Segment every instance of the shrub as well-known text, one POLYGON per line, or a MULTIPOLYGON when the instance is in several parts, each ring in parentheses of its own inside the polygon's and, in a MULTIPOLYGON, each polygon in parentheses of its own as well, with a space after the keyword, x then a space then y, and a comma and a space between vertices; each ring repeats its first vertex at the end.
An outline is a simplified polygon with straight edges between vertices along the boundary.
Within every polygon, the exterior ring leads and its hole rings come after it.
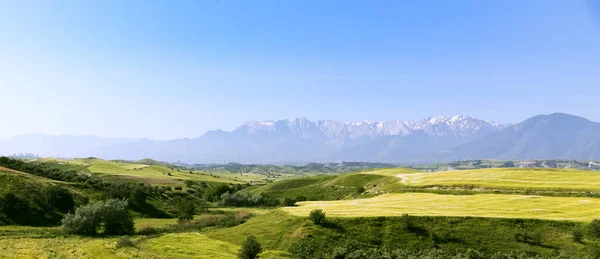
POLYGON ((112 199, 104 202, 104 207, 102 213, 102 219, 104 223, 104 234, 116 235, 129 234, 134 233, 134 223, 132 215, 128 212, 128 202, 125 200, 120 200, 112 199))
POLYGON ((262 253, 262 248, 260 244, 254 236, 251 235, 247 237, 247 238, 239 251, 238 258, 243 259, 253 259, 258 258, 258 254, 262 253))
POLYGON ((0 198, 0 215, 3 214, 9 219, 18 224, 25 224, 30 223, 28 218, 31 213, 31 207, 28 201, 18 196, 13 193, 8 192, 1 195, 0 198))
POLYGON ((144 235, 155 235, 160 233, 164 231, 165 230, 155 228, 153 227, 145 227, 137 231, 137 234, 144 235))
POLYGON ((250 193, 246 192, 239 192, 232 194, 228 192, 222 194, 220 199, 217 204, 220 206, 233 206, 238 207, 259 206, 274 207, 280 205, 279 199, 266 195, 262 193, 258 195, 253 197, 250 193))
POLYGON ((177 217, 181 223, 182 221, 191 220, 193 219, 196 209, 196 205, 195 201, 189 198, 179 198, 176 205, 178 213, 177 217))
POLYGON ((307 200, 308 199, 304 196, 298 196, 294 199, 298 202, 302 202, 307 200))
MULTIPOLYGON (((190 180, 186 180, 185 182, 184 180, 184 184, 187 185, 185 186, 189 188, 193 186, 194 182, 190 180)), ((190 172, 191 174, 191 171, 190 172)))
POLYGON ((229 192, 231 193, 235 192, 235 189, 230 187, 227 185, 220 184, 222 185, 214 185, 207 189, 204 194, 204 199, 208 201, 214 202, 218 201, 222 194, 229 192))
POLYGON ((201 228, 217 226, 230 225, 234 225, 235 223, 232 218, 227 216, 228 215, 201 215, 196 221, 196 225, 201 228), (233 221, 229 224, 228 221, 233 221))
POLYGON ((77 208, 74 214, 69 213, 65 215, 62 221, 64 231, 71 234, 92 235, 96 234, 99 228, 102 221, 102 213, 103 201, 98 201, 100 202, 93 203, 77 208))
POLYGON ((590 234, 591 234, 595 237, 600 237, 600 219, 594 219, 589 225, 590 234))
POLYGON ((362 186, 356 188, 356 192, 357 194, 361 194, 365 192, 365 188, 362 186))
POLYGON ((135 247, 135 245, 129 238, 123 237, 117 242, 116 247, 117 249, 125 247, 135 247))
POLYGON ((573 231, 571 232, 573 241, 578 243, 582 243, 584 235, 584 232, 582 228, 578 226, 571 230, 573 231))
POLYGON ((323 250, 313 239, 309 238, 303 238, 293 243, 288 250, 291 253, 297 256, 302 259, 315 258, 321 258, 315 255, 320 252, 319 251, 323 250))
POLYGON ((173 188, 175 189, 173 190, 181 191, 182 189, 182 187, 181 186, 177 186, 173 188))
POLYGON ((65 215, 62 221, 64 230, 68 233, 72 234, 91 235, 97 234, 98 230, 103 222, 104 224, 104 234, 130 234, 134 232, 134 225, 133 218, 127 209, 128 203, 126 200, 118 200, 112 199, 105 202, 104 201, 100 201, 83 206, 78 208, 73 215, 70 213, 65 215))
POLYGON ((240 223, 244 223, 245 221, 253 216, 251 212, 245 211, 238 211, 237 213, 236 211, 235 218, 236 222, 240 223))
POLYGON ((291 198, 285 197, 287 198, 283 198, 282 203, 283 206, 295 206, 296 202, 297 201, 291 198))
POLYGON ((68 212, 73 211, 75 204, 74 205, 73 195, 67 190, 63 188, 56 186, 52 185, 44 188, 42 192, 43 192, 45 202, 49 205, 53 207, 57 208, 57 210, 63 213, 67 213, 68 212))
POLYGON ((408 214, 402 214, 402 215, 400 218, 400 223, 403 230, 407 231, 413 229, 414 227, 411 216, 408 214))
POLYGON ((309 215, 309 218, 314 224, 319 225, 325 223, 326 219, 326 217, 325 212, 324 212, 320 209, 314 209, 316 210, 312 210, 309 215))

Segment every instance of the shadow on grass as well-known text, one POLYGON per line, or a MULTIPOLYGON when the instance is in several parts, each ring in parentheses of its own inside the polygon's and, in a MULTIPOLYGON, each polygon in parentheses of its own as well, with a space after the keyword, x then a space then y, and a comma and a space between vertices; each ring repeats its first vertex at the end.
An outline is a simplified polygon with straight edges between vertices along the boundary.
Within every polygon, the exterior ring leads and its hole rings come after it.
POLYGON ((429 232, 425 228, 418 226, 411 226, 406 230, 408 231, 415 234, 415 235, 420 236, 428 237, 429 236, 429 232))
POLYGON ((138 212, 147 216, 151 218, 171 218, 171 216, 160 210, 151 204, 147 203, 139 204, 133 204, 134 203, 130 204, 130 206, 134 211, 138 212))
POLYGON ((345 232, 344 227, 339 224, 334 222, 328 221, 325 222, 320 225, 325 228, 333 230, 338 232, 343 233, 345 232))

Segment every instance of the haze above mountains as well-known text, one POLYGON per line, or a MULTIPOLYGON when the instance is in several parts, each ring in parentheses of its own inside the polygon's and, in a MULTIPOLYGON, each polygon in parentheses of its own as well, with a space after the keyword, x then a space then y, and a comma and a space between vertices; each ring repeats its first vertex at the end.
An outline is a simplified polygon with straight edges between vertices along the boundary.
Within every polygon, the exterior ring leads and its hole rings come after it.
POLYGON ((424 163, 471 159, 507 159, 514 160, 537 159, 580 159, 591 160, 600 158, 600 124, 580 117, 559 113, 535 116, 515 125, 504 125, 464 115, 449 117, 434 117, 413 121, 344 122, 329 120, 311 121, 305 118, 273 121, 249 121, 230 132, 220 130, 210 131, 197 138, 162 141, 146 139, 105 138, 93 136, 55 136, 35 134, 20 136, 0 141, 0 154, 33 153, 41 156, 68 157, 98 157, 108 159, 136 160, 149 157, 157 160, 202 163, 240 162, 245 163, 296 163, 322 161, 361 161, 403 163, 424 163))

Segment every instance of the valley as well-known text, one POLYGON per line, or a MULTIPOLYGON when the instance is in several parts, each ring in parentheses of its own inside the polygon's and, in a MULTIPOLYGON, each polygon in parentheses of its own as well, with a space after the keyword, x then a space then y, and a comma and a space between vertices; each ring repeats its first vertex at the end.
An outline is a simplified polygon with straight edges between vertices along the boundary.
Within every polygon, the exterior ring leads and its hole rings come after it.
POLYGON ((120 184, 143 184, 147 199, 137 201, 131 196, 131 212, 134 218, 135 231, 125 235, 82 235, 65 233, 59 223, 38 222, 33 215, 24 215, 28 221, 18 221, 5 204, 0 211, 0 228, 0 258, 236 258, 247 236, 254 235, 264 249, 260 258, 329 258, 338 252, 342 258, 361 258, 371 253, 385 253, 426 258, 464 257, 476 250, 478 258, 504 258, 510 254, 519 258, 569 258, 593 255, 599 252, 600 240, 591 227, 600 216, 598 172, 589 170, 529 168, 495 168, 431 172, 405 168, 366 168, 357 172, 319 173, 281 167, 247 167, 236 165, 231 171, 222 166, 200 169, 192 169, 161 163, 148 159, 133 162, 104 160, 93 158, 64 160, 45 158, 26 162, 5 159, 0 168, 1 199, 6 205, 11 192, 35 213, 46 213, 47 217, 61 217, 60 207, 48 208, 36 200, 46 198, 48 187, 55 186, 68 190, 72 194, 75 208, 94 201, 119 196, 122 191, 88 184, 91 178, 116 187, 120 184), (84 181, 42 172, 24 173, 37 168, 66 175, 69 170, 89 179, 84 181), (313 223, 308 216, 315 210, 323 210, 327 223, 313 223), (184 200, 194 203, 191 220, 178 220, 186 209, 184 200), (580 233, 582 242, 573 238, 574 233, 580 233), (218 196, 208 194, 224 187, 218 196))

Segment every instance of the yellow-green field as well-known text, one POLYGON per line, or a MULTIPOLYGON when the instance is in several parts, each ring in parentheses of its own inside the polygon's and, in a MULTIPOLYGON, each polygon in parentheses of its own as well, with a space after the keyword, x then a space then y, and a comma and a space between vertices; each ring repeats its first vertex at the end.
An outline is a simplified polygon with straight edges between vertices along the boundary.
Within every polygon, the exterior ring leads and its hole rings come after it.
POLYGON ((399 173, 398 176, 404 184, 412 186, 461 186, 470 185, 478 187, 495 188, 528 189, 541 189, 554 190, 558 189, 571 190, 600 191, 600 172, 563 169, 534 169, 497 168, 493 169, 485 169, 458 171, 453 171, 430 173, 399 173))
POLYGON ((119 238, 64 237, 44 238, 10 238, 0 237, 0 258, 135 258, 236 258, 239 246, 229 243, 209 238, 199 233, 179 233, 163 235, 155 238, 131 238, 137 247, 119 248, 115 247, 119 238))
POLYGON ((517 195, 482 194, 474 195, 444 195, 425 193, 406 193, 402 194, 388 194, 366 199, 331 201, 320 201, 300 202, 298 207, 285 207, 284 210, 298 216, 307 216, 312 209, 323 209, 328 216, 341 217, 364 217, 387 216, 399 216, 405 213, 412 215, 435 216, 458 216, 543 219, 554 220, 589 221, 595 218, 600 218, 600 199, 567 197, 552 197, 517 195))

